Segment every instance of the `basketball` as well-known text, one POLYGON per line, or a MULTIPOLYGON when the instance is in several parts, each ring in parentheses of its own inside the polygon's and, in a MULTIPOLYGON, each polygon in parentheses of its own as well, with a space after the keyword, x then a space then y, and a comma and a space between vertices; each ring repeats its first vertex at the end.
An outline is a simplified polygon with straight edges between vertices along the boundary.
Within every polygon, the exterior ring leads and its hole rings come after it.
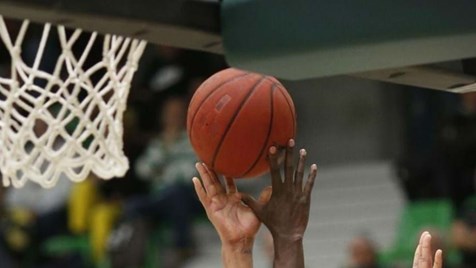
POLYGON ((213 75, 201 84, 192 97, 188 110, 187 121, 187 131, 192 145, 199 158, 213 170, 225 176, 237 178, 246 178, 259 176, 268 170, 268 164, 266 160, 267 153, 269 146, 285 147, 288 140, 295 137, 296 125, 296 118, 294 105, 290 96, 282 84, 273 77, 230 68, 219 72, 213 75))

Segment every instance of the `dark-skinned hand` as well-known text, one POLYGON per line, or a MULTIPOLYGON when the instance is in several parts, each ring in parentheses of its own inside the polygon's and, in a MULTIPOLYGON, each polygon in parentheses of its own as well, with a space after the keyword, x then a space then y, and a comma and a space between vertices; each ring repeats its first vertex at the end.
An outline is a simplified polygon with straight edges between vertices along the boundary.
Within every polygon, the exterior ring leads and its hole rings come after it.
POLYGON ((317 167, 315 164, 311 165, 310 171, 306 182, 303 181, 304 175, 305 163, 307 152, 303 149, 300 150, 297 169, 294 168, 294 152, 295 142, 291 138, 286 149, 284 168, 284 180, 281 175, 278 149, 273 145, 269 150, 268 158, 272 180, 272 194, 270 200, 266 203, 258 202, 248 195, 243 195, 242 201, 251 208, 261 222, 265 224, 270 231, 273 237, 275 249, 275 254, 274 267, 288 267, 299 268, 304 267, 304 258, 302 244, 302 239, 308 223, 309 217, 311 194, 317 173, 317 167))

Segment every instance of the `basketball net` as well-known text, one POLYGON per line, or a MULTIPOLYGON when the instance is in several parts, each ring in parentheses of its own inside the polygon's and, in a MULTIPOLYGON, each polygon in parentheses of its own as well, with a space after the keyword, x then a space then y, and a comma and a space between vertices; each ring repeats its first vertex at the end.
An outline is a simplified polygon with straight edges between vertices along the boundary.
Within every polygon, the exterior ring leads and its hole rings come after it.
POLYGON ((22 46, 29 27, 29 20, 24 20, 15 37, 8 30, 4 19, 0 15, 0 37, 10 56, 11 66, 9 73, 0 79, 0 168, 4 186, 22 187, 27 181, 33 181, 46 188, 54 186, 60 177, 67 177, 73 181, 82 181, 92 172, 105 179, 124 175, 128 168, 128 161, 123 152, 123 128, 122 119, 132 78, 147 42, 108 34, 101 38, 97 33, 85 34, 79 29, 67 31, 64 26, 53 26, 47 23, 43 27, 35 57, 30 65, 22 56, 22 46), (45 49, 51 42, 59 43, 61 49, 52 72, 43 71, 39 64, 46 60, 45 49), (93 46, 102 41, 102 59, 92 64, 88 58, 93 46), (79 56, 73 53, 73 47, 80 37, 89 37, 79 56), (53 32, 58 38, 52 38, 53 32))

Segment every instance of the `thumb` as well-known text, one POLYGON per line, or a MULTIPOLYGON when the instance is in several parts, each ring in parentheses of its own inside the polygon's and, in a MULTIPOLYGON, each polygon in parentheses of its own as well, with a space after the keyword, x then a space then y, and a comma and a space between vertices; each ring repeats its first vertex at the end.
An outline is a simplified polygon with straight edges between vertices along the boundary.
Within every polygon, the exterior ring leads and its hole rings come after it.
POLYGON ((261 205, 268 203, 272 195, 272 188, 273 187, 269 186, 265 188, 264 188, 260 194, 258 201, 261 205))
POLYGON ((243 194, 242 197, 242 201, 256 214, 257 214, 261 211, 262 205, 258 202, 251 196, 247 194, 243 194))

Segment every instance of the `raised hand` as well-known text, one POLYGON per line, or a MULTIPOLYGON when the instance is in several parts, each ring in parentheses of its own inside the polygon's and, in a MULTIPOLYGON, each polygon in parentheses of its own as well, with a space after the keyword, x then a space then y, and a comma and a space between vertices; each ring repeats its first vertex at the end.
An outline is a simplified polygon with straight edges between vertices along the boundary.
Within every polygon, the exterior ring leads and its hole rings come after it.
POLYGON ((424 232, 421 236, 417 247, 415 252, 413 264, 413 268, 442 268, 443 266, 442 254, 442 250, 438 249, 435 254, 433 262, 432 254, 431 241, 431 236, 428 232, 424 232))
POLYGON ((295 144, 294 140, 289 140, 286 150, 284 169, 284 181, 282 178, 278 159, 279 157, 277 148, 273 146, 269 149, 268 157, 270 166, 272 181, 272 195, 269 202, 260 202, 247 195, 243 195, 243 201, 253 210, 256 215, 267 227, 270 231, 273 237, 275 249, 274 267, 288 267, 299 268, 304 267, 304 258, 302 244, 302 239, 308 223, 312 190, 317 173, 317 167, 314 163, 311 167, 306 183, 303 182, 306 155, 306 151, 301 148, 297 168, 295 171, 293 157, 295 144))
MULTIPOLYGON (((226 190, 222 185, 219 179, 215 173, 207 168, 205 164, 197 162, 196 167, 202 179, 203 186, 198 178, 193 178, 194 186, 200 201, 204 207, 208 217, 217 231, 222 242, 222 254, 225 267, 244 267, 242 268, 252 267, 252 249, 255 236, 259 229, 261 223, 249 207, 245 206, 241 201, 242 195, 238 192, 235 184, 233 178, 225 178, 226 184, 226 190)), ((269 187, 263 190, 257 203, 263 205, 268 201, 271 195, 271 188, 269 187)))

